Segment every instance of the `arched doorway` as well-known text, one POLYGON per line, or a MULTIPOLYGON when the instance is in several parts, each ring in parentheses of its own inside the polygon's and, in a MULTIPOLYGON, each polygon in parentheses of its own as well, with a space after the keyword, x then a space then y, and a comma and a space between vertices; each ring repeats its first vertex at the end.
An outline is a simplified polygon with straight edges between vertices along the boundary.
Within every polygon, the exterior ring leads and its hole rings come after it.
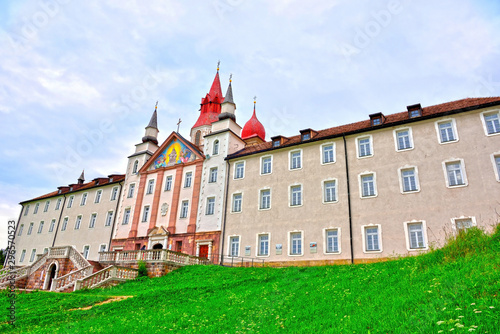
POLYGON ((163 245, 160 243, 158 243, 154 245, 153 248, 154 249, 163 249, 163 245))
POLYGON ((58 267, 56 263, 52 263, 49 267, 47 271, 47 275, 45 281, 45 290, 49 290, 50 292, 52 285, 53 281, 57 276, 58 267))

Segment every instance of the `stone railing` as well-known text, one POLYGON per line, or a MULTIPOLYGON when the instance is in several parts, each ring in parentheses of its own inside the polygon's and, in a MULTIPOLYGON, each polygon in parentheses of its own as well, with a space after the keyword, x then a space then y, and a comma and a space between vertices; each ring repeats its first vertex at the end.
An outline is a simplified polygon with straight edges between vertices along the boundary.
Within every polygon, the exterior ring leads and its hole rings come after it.
POLYGON ((70 260, 75 263, 75 264, 78 269, 82 269, 90 265, 90 264, 81 253, 76 250, 73 246, 70 246, 69 255, 70 260))
POLYGON ((69 253, 70 248, 73 248, 70 246, 62 246, 58 247, 51 247, 49 250, 49 256, 52 258, 67 258, 69 253))
POLYGON ((136 269, 126 267, 110 266, 82 279, 76 280, 75 284, 74 291, 79 290, 85 288, 93 288, 97 287, 102 284, 109 281, 123 281, 137 278, 138 273, 136 269))
POLYGON ((136 262, 140 260, 147 262, 169 262, 182 265, 204 265, 211 264, 211 261, 205 258, 202 258, 168 250, 138 250, 136 251, 104 252, 100 252, 99 262, 108 263, 125 263, 136 262))
POLYGON ((34 273, 37 270, 44 264, 48 256, 48 253, 45 253, 39 257, 30 267, 28 274, 32 272, 34 273))
POLYGON ((84 278, 92 274, 93 266, 89 265, 79 270, 71 272, 63 276, 53 279, 51 287, 51 291, 61 291, 68 287, 69 285, 74 283, 76 280, 84 278))

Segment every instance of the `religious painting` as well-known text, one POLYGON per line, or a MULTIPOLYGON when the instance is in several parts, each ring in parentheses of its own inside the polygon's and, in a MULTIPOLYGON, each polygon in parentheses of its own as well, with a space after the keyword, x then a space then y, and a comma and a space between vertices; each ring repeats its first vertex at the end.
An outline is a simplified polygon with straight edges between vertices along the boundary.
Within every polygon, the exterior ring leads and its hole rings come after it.
POLYGON ((155 169, 163 167, 166 167, 181 163, 186 163, 194 161, 196 157, 194 153, 183 143, 177 139, 174 139, 167 147, 155 160, 153 165, 155 169))

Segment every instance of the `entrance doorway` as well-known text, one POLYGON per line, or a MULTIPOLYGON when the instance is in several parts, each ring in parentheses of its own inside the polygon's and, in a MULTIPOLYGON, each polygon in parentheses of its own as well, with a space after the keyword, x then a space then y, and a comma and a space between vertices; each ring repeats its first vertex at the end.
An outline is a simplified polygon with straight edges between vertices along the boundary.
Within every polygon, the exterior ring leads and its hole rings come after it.
POLYGON ((158 243, 154 245, 153 248, 154 249, 162 249, 163 247, 164 246, 160 243, 158 243))
POLYGON ((48 279, 47 290, 49 290, 50 292, 51 288, 53 282, 53 279, 56 278, 56 273, 57 269, 56 264, 53 264, 49 267, 47 281, 48 279))
POLYGON ((208 258, 209 249, 209 245, 200 245, 199 248, 199 257, 206 258, 208 258))

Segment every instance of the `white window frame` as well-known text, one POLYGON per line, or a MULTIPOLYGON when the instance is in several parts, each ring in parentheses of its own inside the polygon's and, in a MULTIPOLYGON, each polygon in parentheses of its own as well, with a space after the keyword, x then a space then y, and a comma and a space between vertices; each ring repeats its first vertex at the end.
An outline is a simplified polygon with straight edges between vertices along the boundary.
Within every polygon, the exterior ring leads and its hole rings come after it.
POLYGON ((95 227, 97 220, 97 213, 95 212, 90 215, 89 225, 89 229, 95 228, 95 227))
POLYGON ((288 154, 289 161, 288 162, 288 167, 289 171, 294 171, 303 169, 303 150, 301 149, 295 149, 288 152, 288 154), (300 166, 298 167, 292 168, 293 159, 292 156, 295 153, 299 153, 299 162, 300 166))
POLYGON ((36 249, 32 249, 32 253, 31 253, 29 262, 33 262, 35 260, 36 256, 36 249))
POLYGON ((288 204, 289 202, 289 207, 293 208, 298 207, 300 207, 304 205, 304 188, 302 184, 300 183, 294 183, 296 184, 289 185, 289 189, 288 193, 289 195, 289 199, 288 204), (292 193, 292 188, 298 188, 296 187, 300 187, 300 204, 296 204, 294 206, 292 203, 293 198, 292 193))
POLYGON ((30 222, 27 233, 27 235, 31 235, 32 233, 33 228, 34 226, 34 222, 30 222))
POLYGON ((184 188, 190 188, 192 185, 193 172, 191 171, 186 171, 188 172, 184 173, 184 188))
POLYGON ((103 190, 101 189, 97 191, 95 195, 95 199, 94 202, 95 204, 99 204, 101 200, 103 192, 103 190))
POLYGON ((127 190, 127 198, 134 198, 135 192, 135 183, 130 183, 127 190))
POLYGON ((146 191, 146 195, 153 194, 154 194, 155 183, 155 179, 151 178, 153 179, 148 179, 147 184, 146 191))
POLYGON ((24 261, 26 253, 26 249, 23 249, 21 253, 19 261, 20 263, 24 261))
POLYGON ((304 231, 302 230, 294 230, 288 232, 288 256, 296 257, 299 256, 303 256, 304 254, 304 231), (296 233, 300 233, 301 238, 300 239, 301 247, 301 252, 297 254, 292 254, 292 246, 293 248, 292 241, 292 234, 298 234, 296 233))
POLYGON ((215 205, 216 197, 214 196, 209 196, 211 197, 207 197, 206 202, 206 206, 205 215, 214 215, 215 213, 215 205), (213 202, 210 201, 213 200, 213 202))
POLYGON ((232 197, 231 208, 231 213, 235 213, 240 214, 242 212, 243 198, 243 192, 236 192, 232 194, 231 199, 232 197), (235 196, 238 196, 236 195, 241 195, 240 204, 240 210, 238 211, 234 211, 235 205, 235 196))
POLYGON ((182 200, 180 204, 180 214, 179 218, 184 219, 188 218, 189 216, 189 200, 182 200), (186 212, 184 212, 184 203, 187 203, 186 208, 186 212))
POLYGON ((273 170, 273 155, 265 155, 260 158, 260 175, 271 175, 273 170), (263 173, 264 163, 264 159, 268 159, 266 158, 270 158, 270 172, 268 173, 263 173))
POLYGON ((429 249, 429 245, 427 236, 427 232, 426 221, 424 220, 410 220, 412 221, 407 221, 403 223, 406 242, 406 247, 408 251, 425 251, 429 249), (411 248, 410 231, 409 225, 414 225, 417 224, 421 224, 422 230, 422 236, 424 244, 424 247, 416 248, 411 248))
POLYGON ((135 160, 133 164, 132 171, 131 175, 132 174, 134 174, 134 175, 138 173, 139 167, 138 168, 139 161, 137 160, 135 160))
POLYGON ((25 224, 20 224, 19 229, 17 236, 21 236, 23 231, 24 225, 25 224))
POLYGON ((336 146, 334 142, 328 142, 326 143, 322 143, 324 144, 320 145, 320 157, 321 165, 327 165, 334 164, 336 161, 336 146), (324 149, 325 146, 332 146, 333 148, 333 161, 327 162, 325 162, 324 149))
POLYGON ((112 224, 114 213, 114 211, 110 210, 112 211, 108 211, 106 215, 105 225, 103 226, 108 227, 112 225, 112 224))
POLYGON ((394 129, 393 134, 396 152, 400 152, 409 151, 414 149, 414 145, 412 132, 412 128, 410 127, 400 127, 402 128, 398 128, 394 129), (404 131, 408 131, 409 143, 410 147, 400 149, 399 146, 399 140, 398 133, 402 132, 404 131))
POLYGON ((30 204, 26 205, 26 208, 24 212, 24 216, 27 216, 29 212, 30 205, 28 205, 30 204))
POLYGON ((438 143, 442 144, 446 144, 455 143, 459 141, 459 137, 456 124, 456 120, 453 118, 448 118, 446 119, 442 119, 438 121, 435 122, 435 127, 438 140, 438 143), (451 126, 455 139, 453 140, 443 142, 441 136, 441 132, 439 126, 440 124, 444 123, 448 123, 451 122, 451 126))
POLYGON ((61 226, 61 232, 66 230, 67 229, 68 221, 69 223, 69 218, 67 215, 65 218, 64 216, 63 222, 61 226))
POLYGON ((341 228, 339 227, 329 227, 323 229, 323 253, 326 255, 336 255, 341 254, 342 250, 341 247, 341 228), (338 251, 330 252, 328 252, 328 246, 327 233, 330 231, 337 231, 337 239, 338 251))
POLYGON ((461 217, 457 217, 451 218, 452 228, 454 234, 457 234, 459 231, 456 226, 457 220, 464 220, 468 219, 471 220, 471 227, 473 227, 477 226, 477 224, 475 216, 459 216, 461 217))
POLYGON ((356 138, 356 155, 358 159, 362 159, 369 158, 374 156, 374 152, 373 137, 372 135, 365 135, 357 137, 356 138), (360 140, 364 140, 362 139, 369 139, 370 154, 366 155, 360 156, 360 140))
POLYGON ((330 178, 322 181, 321 185, 322 193, 322 203, 325 204, 331 204, 338 203, 338 182, 337 178, 330 178), (332 201, 326 201, 326 185, 324 185, 328 182, 333 182, 335 183, 334 194, 334 200, 332 201))
POLYGON ((258 210, 262 211, 265 210, 270 210, 272 207, 272 190, 270 187, 267 187, 259 189, 258 196, 258 210), (269 191, 269 207, 267 208, 262 208, 262 192, 264 192, 265 191, 269 191))
POLYGON ((71 208, 73 204, 74 200, 74 197, 76 196, 73 195, 69 197, 68 202, 67 208, 71 208))
POLYGON ((41 234, 43 232, 44 222, 45 221, 40 221, 38 231, 37 229, 37 234, 41 234))
POLYGON ((362 225, 361 228, 363 244, 363 253, 368 254, 376 253, 380 253, 383 251, 382 234, 382 228, 380 224, 370 224, 366 225, 362 225), (367 246, 366 231, 367 228, 372 228, 377 226, 378 236, 379 250, 367 250, 367 246))
POLYGON ((52 233, 54 231, 55 227, 56 219, 52 219, 50 224, 49 227, 48 233, 52 233))
POLYGON ((209 178, 208 183, 216 183, 218 178, 218 167, 216 166, 214 167, 209 168, 209 178))
POLYGON ((165 187, 164 191, 171 191, 172 189, 173 179, 173 175, 166 175, 165 182, 165 187))
POLYGON ((78 215, 75 221, 75 225, 74 229, 77 230, 79 230, 81 226, 81 222, 83 217, 82 215, 78 215))
POLYGON ((88 258, 90 251, 90 245, 86 244, 88 245, 84 245, 82 253, 82 255, 85 259, 89 259, 88 258))
POLYGON ((113 187, 111 191, 110 197, 110 201, 113 201, 117 199, 118 195, 119 187, 113 187))
POLYGON ((124 209, 124 213, 122 223, 122 225, 128 225, 130 221, 131 211, 132 211, 130 207, 124 209))
POLYGON ((232 235, 228 236, 228 257, 238 257, 240 256, 241 246, 241 236, 239 235, 232 235), (233 252, 233 242, 232 242, 234 238, 238 238, 237 246, 238 248, 236 254, 237 252, 236 256, 233 252))
POLYGON ((401 194, 407 194, 416 193, 420 192, 420 186, 419 182, 418 167, 416 166, 412 166, 406 165, 399 168, 398 169, 398 175, 400 187, 400 190, 401 194), (404 187, 403 172, 411 169, 415 170, 414 171, 414 175, 415 179, 416 190, 404 191, 404 187))
POLYGON ((62 203, 62 198, 58 198, 57 202, 56 203, 55 210, 59 210, 60 209, 61 201, 62 203))
POLYGON ((241 180, 245 178, 246 162, 245 160, 241 161, 236 161, 234 164, 233 180, 241 180), (242 174, 239 178, 238 171, 238 166, 236 166, 243 163, 242 174))
POLYGON ((465 168, 464 159, 459 159, 451 158, 453 159, 449 159, 442 162, 442 165, 444 173, 446 186, 448 188, 459 188, 468 186, 468 181, 465 168), (460 165, 461 176, 464 182, 463 184, 455 185, 450 185, 447 168, 447 164, 455 163, 459 161, 460 165))
POLYGON ((261 258, 270 257, 271 249, 271 233, 267 232, 261 232, 263 233, 258 233, 256 236, 256 245, 255 256, 261 258), (266 236, 268 237, 267 244, 267 254, 260 254, 260 242, 261 236, 266 236))
POLYGON ((497 158, 500 159, 500 151, 492 154, 491 155, 491 160, 493 165, 494 173, 495 177, 497 182, 500 182, 500 165, 497 164, 496 160, 497 158))
POLYGON ((50 204, 50 200, 45 202, 44 211, 42 212, 47 212, 49 208, 50 204))
POLYGON ((80 206, 85 206, 88 198, 88 192, 86 192, 82 194, 81 203, 80 201, 80 206))
POLYGON ((376 176, 376 172, 367 171, 358 175, 359 193, 361 199, 375 198, 378 197, 377 185, 376 176), (364 176, 368 176, 370 175, 374 176, 373 177, 374 195, 367 196, 363 196, 363 190, 362 177, 364 176))
POLYGON ((491 136, 500 135, 500 131, 498 132, 493 133, 489 134, 488 132, 487 125, 485 118, 485 116, 489 115, 490 114, 494 114, 496 113, 499 120, 500 122, 500 112, 497 108, 497 110, 493 110, 485 111, 480 113, 480 116, 482 123, 485 135, 487 136, 491 136))
POLYGON ((217 138, 214 142, 213 146, 212 155, 214 155, 214 156, 219 154, 220 142, 217 138))
POLYGON ((107 244, 100 244, 99 247, 99 252, 106 252, 107 250, 107 244))
POLYGON ((149 222, 149 221, 151 214, 151 209, 150 205, 144 205, 142 211, 141 218, 142 216, 141 221, 142 223, 149 222))
POLYGON ((41 203, 36 203, 35 208, 33 214, 37 214, 39 208, 39 204, 41 203))

